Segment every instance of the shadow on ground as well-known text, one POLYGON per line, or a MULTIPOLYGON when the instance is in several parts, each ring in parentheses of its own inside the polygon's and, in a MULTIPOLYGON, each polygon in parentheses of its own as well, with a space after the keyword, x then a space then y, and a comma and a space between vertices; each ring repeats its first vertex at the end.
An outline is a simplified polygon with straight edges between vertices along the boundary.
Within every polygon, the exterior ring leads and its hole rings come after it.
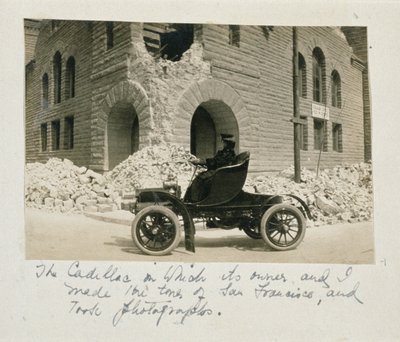
MULTIPOLYGON (((264 252, 270 250, 261 239, 259 240, 252 239, 246 236, 227 236, 223 237, 212 237, 208 238, 202 237, 195 237, 195 248, 233 248, 236 250, 245 252, 247 251, 260 252, 264 252)), ((106 245, 118 247, 125 253, 146 255, 135 246, 133 241, 130 239, 118 236, 110 236, 115 241, 103 243, 106 245)), ((178 249, 174 250, 174 253, 186 253, 179 250, 180 248, 184 248, 184 240, 182 235, 182 240, 179 245, 178 249)))

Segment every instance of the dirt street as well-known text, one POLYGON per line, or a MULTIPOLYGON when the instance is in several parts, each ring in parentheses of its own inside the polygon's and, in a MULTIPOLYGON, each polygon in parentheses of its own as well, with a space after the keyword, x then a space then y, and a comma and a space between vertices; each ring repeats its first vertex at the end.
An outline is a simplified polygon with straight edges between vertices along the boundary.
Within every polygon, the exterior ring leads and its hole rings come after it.
POLYGON ((182 262, 251 262, 274 263, 335 263, 358 264, 374 263, 374 250, 373 227, 372 221, 353 224, 343 224, 307 229, 304 240, 296 250, 281 252, 272 251, 265 246, 262 240, 253 240, 237 229, 224 231, 220 229, 206 230, 198 230, 196 236, 196 254, 188 252, 184 249, 183 243, 170 255, 159 257, 155 257, 142 254, 134 245, 130 235, 130 227, 123 225, 98 221, 84 216, 49 213, 27 208, 26 213, 26 259, 79 260, 171 261, 182 262))

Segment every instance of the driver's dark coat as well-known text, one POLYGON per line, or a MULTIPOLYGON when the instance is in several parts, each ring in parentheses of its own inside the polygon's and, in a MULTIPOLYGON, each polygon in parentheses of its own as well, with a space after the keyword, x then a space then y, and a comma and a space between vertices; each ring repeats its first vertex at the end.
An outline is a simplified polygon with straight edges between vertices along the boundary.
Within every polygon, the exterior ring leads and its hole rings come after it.
POLYGON ((223 150, 219 150, 216 155, 212 158, 210 158, 206 159, 207 169, 210 170, 215 170, 221 167, 227 166, 232 164, 234 161, 236 156, 234 151, 232 149, 228 148, 224 148, 223 150))
POLYGON ((215 174, 215 170, 222 167, 231 165, 235 161, 236 155, 233 149, 229 148, 224 148, 223 150, 219 150, 216 155, 212 158, 206 159, 207 171, 198 174, 196 178, 193 182, 191 186, 191 197, 192 201, 199 201, 204 197, 208 190, 209 184, 211 180, 211 177, 215 174))

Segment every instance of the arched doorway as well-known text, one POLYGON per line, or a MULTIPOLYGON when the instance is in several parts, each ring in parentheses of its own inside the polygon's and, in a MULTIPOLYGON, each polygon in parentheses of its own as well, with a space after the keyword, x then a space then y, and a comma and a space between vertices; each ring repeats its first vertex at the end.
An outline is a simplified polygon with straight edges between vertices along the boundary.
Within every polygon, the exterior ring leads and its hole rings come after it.
POLYGON ((191 123, 190 140, 190 145, 191 153, 200 158, 208 158, 214 155, 218 149, 222 148, 220 141, 220 134, 223 133, 234 134, 236 142, 235 149, 237 154, 239 151, 239 132, 238 123, 232 109, 225 103, 219 100, 210 100, 200 104, 196 109, 192 117, 191 123))
POLYGON ((117 164, 123 160, 130 154, 136 150, 150 144, 154 138, 154 123, 150 107, 149 99, 146 92, 139 83, 131 80, 120 81, 104 94, 104 99, 98 103, 95 102, 92 109, 91 126, 91 157, 90 169, 101 172, 110 170, 117 164), (123 136, 128 137, 120 149, 125 151, 120 153, 114 141, 123 140, 123 136), (112 127, 118 126, 118 122, 122 123, 124 135, 121 136, 121 130, 112 127), (137 116, 138 120, 135 126, 134 121, 137 116), (126 118, 122 119, 125 113, 126 118))
POLYGON ((117 102, 112 108, 108 117, 107 130, 108 161, 110 170, 125 159, 130 155, 138 150, 139 146, 139 123, 137 114, 134 108, 131 104, 124 102, 117 102))
POLYGON ((183 92, 177 104, 176 111, 176 115, 173 116, 171 125, 172 129, 166 136, 166 141, 174 143, 178 143, 188 148, 193 151, 199 150, 200 140, 192 138, 192 124, 196 119, 196 111, 200 107, 207 111, 213 122, 215 129, 216 145, 215 150, 221 149, 220 134, 223 133, 233 134, 236 140, 235 151, 237 154, 241 151, 251 151, 257 145, 258 137, 252 133, 252 126, 254 126, 254 120, 248 113, 244 102, 238 92, 226 83, 213 79, 201 80, 203 81, 194 82, 183 92))

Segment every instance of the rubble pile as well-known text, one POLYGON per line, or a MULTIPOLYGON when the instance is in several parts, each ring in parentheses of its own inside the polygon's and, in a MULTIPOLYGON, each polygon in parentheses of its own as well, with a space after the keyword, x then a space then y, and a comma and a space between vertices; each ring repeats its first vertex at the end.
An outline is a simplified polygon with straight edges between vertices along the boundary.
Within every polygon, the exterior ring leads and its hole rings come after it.
POLYGON ((189 160, 197 159, 182 147, 172 144, 159 144, 144 148, 130 156, 118 165, 110 172, 105 175, 108 180, 117 188, 122 190, 131 191, 141 188, 159 188, 163 186, 163 182, 171 175, 175 177, 183 192, 184 193, 189 184, 194 168, 189 160))
POLYGON ((45 164, 39 163, 31 163, 26 165, 25 178, 25 201, 27 206, 37 208, 58 212, 78 212, 83 210, 93 212, 105 212, 115 210, 121 206, 121 198, 119 192, 114 189, 113 185, 107 182, 104 176, 84 167, 79 167, 73 164, 70 160, 66 159, 51 158, 45 164))
POLYGON ((372 168, 370 163, 358 163, 360 164, 338 166, 334 168, 321 171, 317 177, 316 173, 312 171, 304 169, 301 170, 301 183, 295 183, 293 179, 294 175, 294 170, 293 166, 283 171, 276 176, 267 176, 249 177, 246 183, 245 190, 247 191, 268 194, 291 194, 296 195, 305 200, 310 209, 314 221, 314 225, 317 226, 324 224, 332 224, 340 222, 357 222, 371 219, 373 210, 372 177, 372 168))
MULTIPOLYGON (((32 163, 26 165, 25 198, 27 206, 58 212, 103 212, 121 209, 131 210, 134 200, 135 189, 146 188, 161 188, 165 180, 171 180, 170 176, 175 177, 184 194, 192 176, 194 168, 189 161, 196 158, 182 147, 171 144, 159 144, 144 148, 130 156, 111 171, 102 175, 84 167, 78 167, 67 159, 52 158, 46 163, 32 163)), ((313 171, 302 169, 300 183, 293 182, 294 170, 293 166, 274 176, 253 176, 249 175, 244 189, 245 191, 266 194, 292 194, 304 199, 311 211, 315 226, 345 222, 355 222, 369 220, 372 216, 372 168, 370 162, 351 165, 345 165, 321 171, 318 176, 313 171)))
POLYGON ((175 145, 161 144, 144 148, 130 156, 111 171, 102 175, 84 167, 75 166, 68 158, 63 160, 56 158, 49 159, 47 163, 31 163, 26 165, 25 200, 27 206, 59 212, 74 212, 78 211, 105 212, 120 209, 130 209, 134 201, 134 190, 140 188, 160 188, 170 175, 174 176, 181 187, 183 194, 189 184, 193 171, 193 167, 189 160, 196 158, 183 148, 175 145))

